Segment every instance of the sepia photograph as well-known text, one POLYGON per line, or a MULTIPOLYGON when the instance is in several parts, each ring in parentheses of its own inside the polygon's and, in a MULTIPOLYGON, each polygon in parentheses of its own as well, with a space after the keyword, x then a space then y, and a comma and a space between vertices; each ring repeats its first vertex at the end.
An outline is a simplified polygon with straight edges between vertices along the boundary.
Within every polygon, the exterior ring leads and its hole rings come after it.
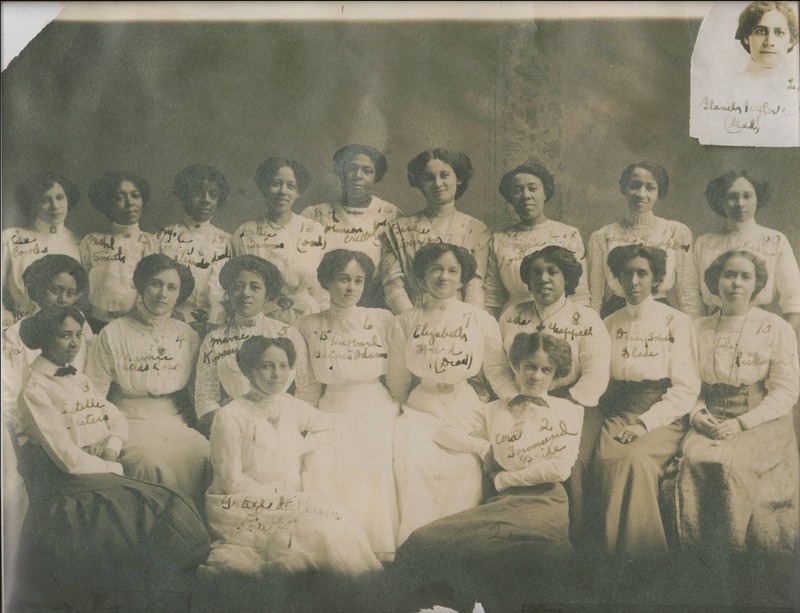
POLYGON ((736 2, 3 2, 2 143, 2 455, 3 611, 16 612, 523 613, 537 611, 797 610, 800 605, 800 362, 800 75, 797 1, 736 2))

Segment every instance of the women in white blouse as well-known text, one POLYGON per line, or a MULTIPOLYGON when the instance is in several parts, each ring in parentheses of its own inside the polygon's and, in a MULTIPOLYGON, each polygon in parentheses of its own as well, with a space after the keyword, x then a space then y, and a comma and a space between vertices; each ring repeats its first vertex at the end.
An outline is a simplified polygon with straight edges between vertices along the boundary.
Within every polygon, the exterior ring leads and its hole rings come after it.
POLYGON ((224 293, 218 281, 219 271, 231 256, 231 235, 212 224, 211 220, 218 208, 224 205, 229 193, 229 185, 224 175, 216 168, 205 165, 194 165, 183 169, 175 176, 172 192, 183 204, 185 216, 181 222, 161 229, 156 235, 163 253, 190 268, 195 282, 194 290, 184 303, 177 308, 186 323, 196 322, 194 326, 204 332, 205 324, 216 325, 224 321, 225 315, 222 303, 224 293))
POLYGON ((154 235, 141 231, 139 224, 141 214, 150 197, 150 189, 146 180, 128 172, 108 172, 90 186, 88 195, 93 207, 102 213, 110 222, 109 231, 88 233, 80 242, 80 258, 82 264, 89 274, 89 299, 91 313, 87 319, 95 332, 99 332, 108 322, 132 311, 136 305, 137 291, 132 281, 134 269, 143 257, 160 251, 154 235))
POLYGON ((265 305, 264 313, 270 317, 290 324, 303 315, 318 312, 328 307, 329 301, 327 294, 319 285, 316 278, 316 270, 325 248, 324 228, 318 223, 293 213, 292 207, 299 196, 309 185, 311 178, 305 167, 298 161, 275 157, 270 157, 260 165, 256 172, 256 184, 264 196, 266 206, 265 215, 261 219, 244 223, 233 233, 233 256, 249 254, 261 257, 275 265, 281 274, 283 281, 280 295, 272 299, 265 305))
POLYGON ((739 250, 723 253, 706 269, 705 278, 710 294, 721 298, 722 310, 695 323, 703 386, 701 396, 691 411, 691 428, 683 441, 677 461, 677 478, 664 489, 672 493, 667 500, 675 506, 678 534, 682 548, 699 555, 713 567, 729 567, 730 557, 747 553, 778 554, 792 560, 798 526, 798 454, 791 412, 800 392, 800 374, 796 338, 788 322, 751 304, 768 282, 766 263, 753 253, 739 250))
POLYGON ((627 213, 623 220, 603 227, 591 235, 589 242, 589 281, 591 305, 604 318, 623 306, 625 302, 623 289, 607 265, 607 257, 615 247, 625 245, 642 245, 662 249, 667 257, 665 274, 655 295, 657 300, 670 304, 694 318, 701 316, 701 305, 696 294, 696 272, 692 257, 692 234, 688 227, 679 222, 656 217, 653 213, 653 209, 659 200, 666 197, 669 182, 666 170, 660 165, 648 162, 637 162, 626 167, 619 180, 619 188, 627 203, 627 213))
MULTIPOLYGON (((714 212, 726 219, 721 232, 702 235, 696 240, 694 257, 697 270, 701 279, 711 263, 720 255, 732 250, 747 250, 759 256, 766 264, 768 276, 766 284, 753 299, 753 305, 770 308, 777 297, 777 309, 796 331, 800 331, 800 268, 791 246, 783 232, 759 226, 755 219, 756 211, 768 204, 771 193, 770 184, 750 177, 746 171, 732 171, 715 178, 707 185, 706 196, 709 205, 714 212)), ((711 314, 721 306, 721 299, 698 281, 695 290, 701 298, 707 314, 711 314)))
POLYGON ((387 383, 394 400, 405 404, 395 426, 394 459, 400 517, 398 543, 402 543, 413 530, 433 520, 477 505, 482 499, 482 471, 477 457, 468 453, 453 453, 440 447, 432 437, 440 425, 451 423, 457 427, 482 402, 468 380, 480 373, 486 356, 496 363, 503 359, 498 323, 481 308, 460 301, 458 295, 462 287, 472 279, 476 267, 474 259, 465 248, 450 244, 432 243, 421 247, 413 263, 417 282, 429 292, 421 304, 397 316, 388 340, 389 356, 387 383), (412 387, 412 378, 420 382, 412 387))
POLYGON ((131 591, 157 589, 160 581, 169 586, 174 576, 186 571, 193 572, 208 550, 208 535, 200 515, 189 501, 166 487, 126 477, 119 455, 124 455, 130 429, 122 413, 95 388, 88 377, 73 367, 81 346, 84 315, 72 307, 48 307, 24 320, 19 333, 28 348, 43 350, 33 363, 20 400, 21 425, 19 459, 31 502, 25 525, 22 560, 16 569, 18 580, 30 567, 44 573, 49 585, 40 587, 46 593, 56 585, 57 598, 73 591, 131 591))
POLYGON ((186 493, 201 505, 209 476, 208 445, 206 439, 187 424, 193 419, 191 403, 186 389, 195 361, 199 342, 197 334, 189 325, 171 317, 174 307, 190 295, 193 288, 193 279, 187 267, 162 254, 154 254, 141 259, 133 273, 133 282, 138 294, 136 310, 129 315, 113 321, 102 330, 90 351, 87 373, 99 391, 107 395, 119 407, 130 423, 130 440, 120 460, 131 475, 141 479, 159 483, 186 493))
POLYGON ((198 356, 195 375, 195 409, 198 419, 197 427, 201 432, 209 433, 215 412, 227 402, 246 393, 249 388, 249 381, 240 371, 235 358, 236 352, 245 340, 251 336, 286 337, 293 342, 297 353, 297 371, 295 395, 313 406, 317 403, 320 393, 319 384, 313 377, 305 343, 297 328, 264 315, 264 304, 280 295, 282 280, 280 273, 274 265, 260 257, 251 254, 233 258, 225 264, 220 272, 219 281, 225 292, 229 318, 227 322, 209 333, 204 339, 198 356))
POLYGON ((335 442, 307 456, 304 483, 307 490, 324 493, 350 511, 366 533, 373 550, 380 559, 393 559, 398 518, 392 460, 393 426, 399 409, 382 382, 388 367, 387 336, 394 319, 389 311, 357 306, 375 271, 371 258, 361 252, 338 249, 324 255, 318 271, 319 282, 331 295, 331 308, 321 313, 307 316, 298 322, 298 329, 306 340, 315 378, 325 386, 318 406, 321 411, 330 415, 336 435, 335 442))
POLYGON ((409 185, 420 189, 427 202, 426 208, 419 213, 398 219, 386 228, 385 247, 381 263, 381 273, 386 303, 396 315, 417 305, 426 289, 413 273, 413 262, 418 251, 423 245, 434 242, 459 245, 465 248, 476 260, 476 274, 457 295, 465 301, 481 308, 485 305, 483 283, 486 277, 490 231, 481 221, 457 211, 454 202, 466 192, 473 171, 469 157, 463 153, 437 148, 419 153, 407 166, 409 185))
MULTIPOLYGON (((564 340, 571 347, 571 366, 567 373, 552 380, 550 394, 570 400, 585 407, 579 453, 567 486, 570 499, 570 530, 572 541, 576 544, 587 536, 583 486, 604 418, 597 405, 608 384, 610 360, 610 340, 604 324, 594 310, 571 301, 581 277, 581 265, 570 250, 556 245, 549 245, 538 251, 528 254, 522 259, 520 270, 533 299, 508 307, 500 317, 499 323, 505 351, 508 356, 515 338, 521 333, 541 332, 564 340)), ((520 391, 510 362, 507 358, 503 363, 495 365, 486 360, 484 369, 492 388, 503 398, 513 397, 520 391)))
POLYGON ((444 580, 457 590, 466 578, 466 589, 473 594, 479 592, 484 603, 495 610, 516 610, 530 599, 531 590, 545 593, 553 588, 553 583, 563 579, 564 563, 570 555, 568 502, 563 483, 568 477, 578 454, 583 410, 581 406, 546 393, 554 377, 563 377, 571 368, 570 347, 565 341, 542 332, 517 334, 510 349, 510 357, 521 394, 476 407, 470 418, 464 421, 465 429, 444 425, 436 432, 436 442, 454 452, 469 453, 481 459, 493 487, 492 495, 481 505, 435 521, 414 531, 398 550, 396 568, 430 585, 444 580))
POLYGON ((63 254, 79 260, 78 240, 64 225, 69 210, 77 205, 80 194, 78 188, 67 179, 53 172, 43 172, 27 178, 17 189, 16 202, 26 223, 26 227, 17 227, 4 230, 0 236, 0 250, 2 254, 3 330, 25 315, 35 311, 35 304, 27 293, 23 280, 23 273, 31 263, 47 254, 63 254))
POLYGON ((662 250, 644 246, 629 245, 615 248, 609 255, 608 263, 626 295, 626 306, 604 319, 611 338, 611 383, 600 405, 606 417, 598 442, 593 465, 603 542, 607 552, 627 557, 642 558, 658 557, 667 553, 666 536, 659 509, 658 487, 667 466, 677 451, 685 430, 682 418, 694 405, 700 390, 700 384, 691 317, 653 299, 667 269, 667 256, 662 250))
POLYGON ((525 256, 549 245, 558 245, 572 252, 582 267, 581 275, 571 299, 585 306, 589 306, 589 295, 586 271, 585 247, 579 232, 576 228, 549 219, 545 214, 545 205, 555 194, 555 184, 552 176, 544 166, 530 163, 521 165, 506 173, 500 181, 499 190, 507 202, 512 206, 520 221, 516 224, 502 231, 494 233, 490 243, 489 260, 485 288, 486 309, 496 317, 508 306, 530 301, 532 297, 526 280, 519 275, 520 263, 525 256))
MULTIPOLYGON (((381 239, 389 222, 393 221, 402 213, 398 207, 377 197, 373 193, 389 168, 386 159, 379 150, 366 145, 350 144, 338 149, 333 157, 334 171, 340 180, 342 189, 341 201, 310 206, 302 211, 302 215, 321 224, 325 232, 325 252, 341 249, 355 250, 369 255, 377 271, 380 264, 382 247, 381 239)), ((371 282, 365 289, 361 301, 363 307, 383 307, 383 289, 379 276, 373 275, 371 282)))
POLYGON ((209 558, 200 571, 207 574, 235 573, 261 577, 270 572, 298 572, 319 570, 354 575, 382 569, 361 529, 348 513, 325 496, 309 490, 301 480, 301 465, 306 454, 330 440, 330 419, 308 404, 287 394, 286 390, 291 383, 296 355, 291 341, 286 338, 268 338, 253 335, 244 342, 237 352, 237 363, 250 382, 250 391, 221 408, 212 426, 211 441, 214 478, 206 497, 206 510, 210 528, 216 540, 209 558))

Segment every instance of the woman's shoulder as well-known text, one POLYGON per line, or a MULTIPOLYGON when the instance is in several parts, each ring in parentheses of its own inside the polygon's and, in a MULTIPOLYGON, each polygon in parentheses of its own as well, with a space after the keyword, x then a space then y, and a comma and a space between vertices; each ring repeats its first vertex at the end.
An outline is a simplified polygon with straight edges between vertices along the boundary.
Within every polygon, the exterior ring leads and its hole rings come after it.
POLYGON ((602 226, 590 234, 590 241, 593 239, 603 239, 607 236, 616 233, 621 232, 623 229, 619 222, 613 222, 602 226))
POLYGON ((782 317, 776 314, 759 307, 753 305, 748 312, 748 319, 753 322, 759 324, 763 328, 768 325, 773 333, 795 335, 794 329, 791 324, 782 317))
POLYGON ((256 232, 259 225, 259 220, 249 220, 239 225, 234 232, 234 236, 239 236, 256 232))
POLYGON ((318 234, 324 234, 324 226, 316 220, 303 216, 304 215, 293 214, 292 223, 294 225, 303 233, 318 234))

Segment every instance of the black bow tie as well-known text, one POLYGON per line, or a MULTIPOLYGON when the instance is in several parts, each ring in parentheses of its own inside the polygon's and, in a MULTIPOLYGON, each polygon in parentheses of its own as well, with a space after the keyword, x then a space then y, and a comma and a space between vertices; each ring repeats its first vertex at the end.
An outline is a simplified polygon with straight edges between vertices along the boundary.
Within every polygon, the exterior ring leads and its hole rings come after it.
POLYGON ((60 377, 70 375, 75 375, 77 372, 76 368, 71 365, 68 365, 57 368, 54 374, 56 377, 60 377))
POLYGON ((509 404, 509 408, 513 408, 517 406, 523 405, 530 403, 540 406, 549 407, 549 404, 542 398, 538 396, 531 396, 522 394, 518 394, 509 404))

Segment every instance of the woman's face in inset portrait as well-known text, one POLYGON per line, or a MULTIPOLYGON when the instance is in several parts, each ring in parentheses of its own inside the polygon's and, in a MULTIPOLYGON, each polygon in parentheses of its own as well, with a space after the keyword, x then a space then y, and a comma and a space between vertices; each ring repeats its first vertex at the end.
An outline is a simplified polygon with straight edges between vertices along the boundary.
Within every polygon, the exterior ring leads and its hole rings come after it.
POLYGON ((199 183, 192 185, 188 201, 184 203, 185 210, 188 216, 194 221, 201 223, 210 220, 215 213, 217 208, 220 191, 219 187, 215 182, 204 179, 199 183))
POLYGON ((49 340, 42 353, 49 360, 58 365, 64 365, 73 362, 78 353, 82 343, 82 326, 71 317, 66 317, 63 323, 60 325, 53 338, 49 340))
POLYGON ((45 192, 41 194, 41 196, 34 205, 34 217, 49 225, 58 225, 63 224, 66 218, 68 210, 68 200, 65 192, 61 184, 56 182, 45 192))
POLYGON ((749 45, 751 58, 760 65, 769 68, 776 68, 788 54, 792 45, 789 26, 786 18, 779 10, 770 10, 765 12, 751 33, 745 40, 749 45))
POLYGON ((637 214, 647 213, 651 211, 658 200, 659 190, 658 182, 651 172, 643 168, 638 167, 633 169, 625 189, 625 196, 627 200, 629 210, 637 214))
POLYGON ((299 189, 295 174, 291 167, 285 166, 279 169, 272 178, 268 186, 266 197, 268 212, 276 215, 280 215, 290 211, 299 194, 299 189))
POLYGON ((56 306, 61 307, 68 307, 73 305, 79 296, 77 289, 77 283, 75 278, 67 272, 60 272, 51 278, 50 283, 44 294, 44 304, 38 305, 43 308, 56 306))
POLYGON ((450 165, 443 161, 438 159, 432 159, 427 163, 422 175, 422 190, 429 204, 434 205, 443 205, 454 201, 456 197, 456 192, 459 182, 454 169, 450 165))
POLYGON ((625 294, 627 303, 633 305, 637 305, 643 302, 652 292, 654 281, 653 273, 649 260, 641 256, 637 256, 629 260, 622 268, 619 275, 619 281, 625 294))
POLYGON ((364 289, 366 274, 360 264, 354 258, 340 271, 336 274, 326 288, 330 295, 331 303, 341 308, 349 308, 355 306, 361 298, 364 289))
POLYGON ((130 181, 124 180, 119 185, 112 198, 112 205, 109 211, 110 218, 114 222, 121 225, 129 225, 138 224, 144 204, 142 195, 138 187, 130 181))
POLYGON ((541 179, 537 176, 530 174, 521 173, 514 176, 510 188, 510 203, 520 218, 522 222, 535 223, 539 221, 544 212, 546 197, 545 190, 541 179))
POLYGON ((720 274, 718 290, 723 303, 735 305, 739 303, 748 304, 754 294, 756 285, 756 275, 755 266, 751 260, 741 256, 733 256, 726 261, 720 274))
POLYGON ((252 317, 259 313, 263 309, 266 298, 267 289, 262 276, 253 271, 243 270, 237 276, 228 292, 231 304, 237 315, 244 317, 252 317))
POLYGON ((180 277, 177 270, 173 269, 166 269, 150 277, 146 283, 142 295, 142 300, 146 309, 151 313, 155 315, 164 315, 171 313, 176 304, 180 294, 181 284, 180 277))
POLYGON ((359 153, 352 157, 349 161, 344 164, 342 179, 348 202, 354 202, 358 203, 371 197, 371 190, 376 182, 376 171, 374 162, 367 154, 359 153))
POLYGON ((565 278, 563 272, 556 264, 549 262, 544 258, 538 257, 533 262, 530 271, 529 285, 535 298, 540 305, 547 307, 559 300, 564 295, 565 289, 565 278))
POLYGON ((453 297, 462 288, 461 277, 461 266, 457 258, 453 252, 448 251, 429 264, 425 277, 425 284, 431 295, 438 299, 448 299, 453 297))
POLYGON ((247 376, 253 387, 266 394, 272 396, 282 393, 286 388, 292 371, 287 354, 282 348, 273 345, 267 348, 255 365, 253 365, 247 376))

